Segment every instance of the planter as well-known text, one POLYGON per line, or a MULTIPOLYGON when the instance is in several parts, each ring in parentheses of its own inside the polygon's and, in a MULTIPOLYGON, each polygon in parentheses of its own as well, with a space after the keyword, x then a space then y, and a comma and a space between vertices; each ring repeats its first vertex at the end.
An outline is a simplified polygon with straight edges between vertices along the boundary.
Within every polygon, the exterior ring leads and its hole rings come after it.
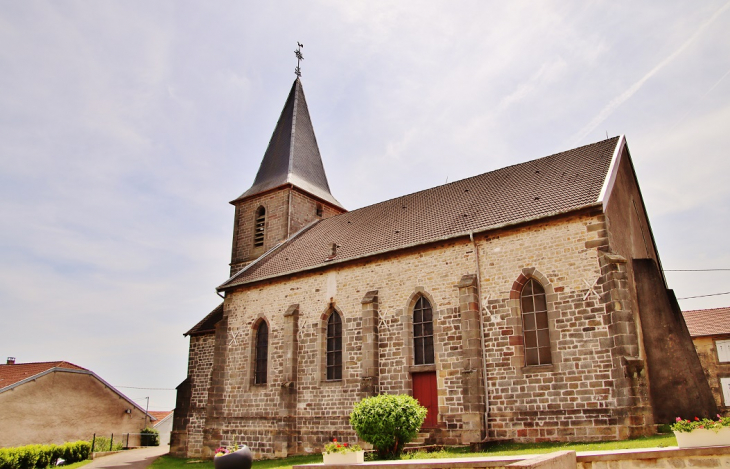
POLYGON ((222 456, 214 457, 214 465, 215 469, 250 469, 253 461, 253 456, 248 447, 245 445, 237 451, 222 456))
POLYGON ((364 461, 364 451, 353 451, 355 452, 337 453, 331 453, 323 454, 324 462, 325 465, 332 465, 337 464, 341 465, 356 464, 362 464, 364 461))
POLYGON ((674 432, 679 447, 682 448, 703 447, 712 446, 730 446, 730 427, 723 427, 717 432, 706 429, 696 429, 690 432, 674 432))

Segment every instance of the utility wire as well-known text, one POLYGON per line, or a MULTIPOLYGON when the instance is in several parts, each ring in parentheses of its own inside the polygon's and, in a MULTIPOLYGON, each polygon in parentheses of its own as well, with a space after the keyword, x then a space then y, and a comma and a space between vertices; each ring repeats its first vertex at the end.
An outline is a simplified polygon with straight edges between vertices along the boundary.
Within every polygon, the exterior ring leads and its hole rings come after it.
POLYGON ((721 271, 730 271, 730 269, 720 268, 716 269, 662 269, 666 272, 702 272, 721 271))
POLYGON ((156 388, 140 387, 120 386, 113 386, 116 388, 134 389, 147 390, 165 390, 172 391, 176 389, 172 388, 156 388))
POLYGON ((676 299, 678 300, 682 300, 686 299, 699 298, 724 295, 730 294, 730 292, 722 292, 724 293, 719 293, 703 295, 694 296, 679 298, 676 299))

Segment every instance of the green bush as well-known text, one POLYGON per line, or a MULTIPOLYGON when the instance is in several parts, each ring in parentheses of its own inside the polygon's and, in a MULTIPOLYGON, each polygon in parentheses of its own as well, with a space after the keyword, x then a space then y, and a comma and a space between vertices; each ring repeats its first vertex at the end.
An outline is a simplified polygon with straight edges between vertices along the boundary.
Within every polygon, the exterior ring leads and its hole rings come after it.
POLYGON ((419 404, 417 400, 407 395, 381 395, 364 399, 355 405, 350 417, 350 423, 355 430, 359 438, 373 445, 380 458, 397 458, 403 450, 404 445, 416 437, 426 416, 427 410, 419 404))
POLYGON ((35 468, 42 469, 55 464, 59 457, 63 458, 68 464, 88 459, 90 452, 91 445, 85 441, 72 442, 61 445, 29 445, 12 448, 0 448, 0 469, 31 469, 35 468))
POLYGON ((149 427, 145 427, 141 432, 141 446, 160 446, 159 430, 149 427))

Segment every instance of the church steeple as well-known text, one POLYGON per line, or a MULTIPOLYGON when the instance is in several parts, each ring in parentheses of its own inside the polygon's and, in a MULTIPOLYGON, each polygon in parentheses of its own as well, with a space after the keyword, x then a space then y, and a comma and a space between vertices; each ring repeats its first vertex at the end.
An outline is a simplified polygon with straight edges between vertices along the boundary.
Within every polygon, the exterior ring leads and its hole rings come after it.
POLYGON ((300 79, 296 77, 269 143, 252 186, 239 197, 231 202, 236 208, 231 264, 231 275, 280 242, 286 239, 314 220, 329 217, 346 211, 330 192, 300 79))
POLYGON ((324 201, 341 208, 341 204, 332 196, 322 162, 303 90, 301 81, 298 77, 293 84, 252 186, 238 198, 235 202, 278 187, 290 184, 324 201))

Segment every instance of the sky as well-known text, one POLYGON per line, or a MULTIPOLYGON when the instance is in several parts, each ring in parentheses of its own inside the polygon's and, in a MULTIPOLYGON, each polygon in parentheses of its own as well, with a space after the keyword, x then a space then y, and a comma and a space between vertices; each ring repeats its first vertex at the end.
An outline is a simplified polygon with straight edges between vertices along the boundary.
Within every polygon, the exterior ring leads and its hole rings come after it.
MULTIPOLYGON (((214 289, 228 278, 234 209, 229 203, 250 187, 294 78, 296 41, 303 43, 302 82, 332 193, 348 210, 623 134, 628 143, 668 283, 679 298, 730 292, 730 182, 730 2, 722 1, 347 1, 76 1, 0 0, 0 358, 15 356, 18 362, 65 360, 90 369, 138 403, 155 411, 174 408, 175 388, 186 376, 188 339, 182 335, 221 302, 214 289)), ((730 294, 679 300, 684 310, 730 306, 730 294)))

